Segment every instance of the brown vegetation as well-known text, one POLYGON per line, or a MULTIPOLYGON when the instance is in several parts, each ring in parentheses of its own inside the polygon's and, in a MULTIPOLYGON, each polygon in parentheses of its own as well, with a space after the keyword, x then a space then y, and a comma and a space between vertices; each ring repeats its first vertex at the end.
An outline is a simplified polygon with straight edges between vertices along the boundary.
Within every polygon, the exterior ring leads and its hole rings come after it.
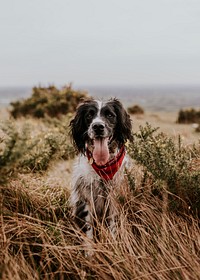
POLYGON ((12 107, 11 114, 15 119, 21 116, 26 116, 28 115, 37 118, 43 118, 46 116, 54 117, 58 117, 66 114, 70 112, 73 113, 81 99, 87 97, 87 93, 78 91, 74 91, 70 85, 64 87, 60 90, 54 86, 50 86, 46 88, 44 87, 34 87, 32 91, 32 95, 30 98, 20 101, 10 103, 12 107))
POLYGON ((129 114, 144 114, 144 110, 141 106, 137 105, 133 105, 132 107, 128 107, 127 111, 128 111, 129 114))
MULTIPOLYGON (((95 243, 91 242, 92 259, 85 258, 82 242, 86 237, 77 230, 73 224, 68 203, 69 191, 61 186, 51 186, 41 178, 22 176, 15 180, 11 180, 7 186, 1 187, 1 240, 2 244, 0 274, 2 279, 113 279, 198 279, 199 273, 200 249, 199 228, 198 221, 190 216, 180 216, 168 210, 167 192, 163 192, 162 199, 154 196, 147 185, 143 188, 136 184, 137 190, 129 190, 124 197, 120 199, 121 214, 119 218, 118 237, 114 240, 107 229, 99 224, 98 226, 101 233, 101 240, 95 243)), ((142 172, 136 168, 135 172, 142 172)))
POLYGON ((69 114, 58 119, 46 117, 42 119, 24 118, 8 120, 1 123, 0 132, 0 212, 1 216, 0 225, 0 278, 9 280, 18 279, 109 279, 121 280, 144 279, 148 280, 159 279, 199 279, 200 271, 200 234, 199 227, 200 205, 200 144, 186 146, 180 138, 174 139, 147 124, 140 127, 135 134, 134 143, 129 143, 128 150, 134 162, 134 169, 127 174, 127 182, 122 187, 125 191, 116 197, 120 210, 117 238, 113 239, 108 230, 100 224, 97 225, 101 234, 100 240, 91 243, 92 258, 85 258, 83 242, 87 238, 75 226, 72 219, 69 201, 72 160, 75 154, 68 135, 68 126, 71 115, 69 114))
POLYGON ((189 109, 184 109, 186 110, 181 109, 179 112, 177 122, 180 123, 200 123, 200 110, 197 110, 193 108, 189 109))

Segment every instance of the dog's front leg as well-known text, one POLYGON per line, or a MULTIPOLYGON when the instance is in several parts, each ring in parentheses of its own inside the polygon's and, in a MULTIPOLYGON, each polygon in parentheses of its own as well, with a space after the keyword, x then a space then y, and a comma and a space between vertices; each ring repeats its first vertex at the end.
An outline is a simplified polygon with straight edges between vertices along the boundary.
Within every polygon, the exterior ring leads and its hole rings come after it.
POLYGON ((91 212, 88 205, 86 203, 85 208, 85 213, 87 213, 85 217, 85 221, 84 230, 83 230, 86 234, 87 238, 93 240, 93 232, 92 221, 91 212))
POLYGON ((76 203, 76 207, 74 215, 75 217, 75 221, 79 228, 86 234, 86 238, 84 238, 84 244, 86 251, 86 256, 90 257, 93 253, 92 252, 92 243, 91 245, 93 238, 93 225, 92 221, 91 210, 87 202, 80 201, 76 203))
POLYGON ((93 254, 93 248, 92 244, 93 238, 93 226, 91 213, 90 209, 88 205, 87 204, 85 208, 88 214, 86 215, 85 220, 86 235, 87 239, 86 238, 84 242, 85 244, 86 249, 85 253, 86 257, 91 257, 93 254))
POLYGON ((108 211, 108 217, 107 219, 108 223, 108 227, 112 237, 114 238, 112 239, 115 239, 117 234, 117 220, 118 214, 115 207, 114 207, 112 203, 110 203, 108 211))

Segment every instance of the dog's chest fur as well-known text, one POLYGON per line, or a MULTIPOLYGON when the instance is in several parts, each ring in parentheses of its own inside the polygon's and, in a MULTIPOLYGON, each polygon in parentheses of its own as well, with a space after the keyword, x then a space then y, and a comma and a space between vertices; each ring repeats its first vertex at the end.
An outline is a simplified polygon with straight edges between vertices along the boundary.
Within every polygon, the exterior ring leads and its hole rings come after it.
POLYGON ((74 164, 73 172, 72 177, 72 190, 71 201, 73 205, 76 205, 80 199, 87 202, 91 207, 91 209, 95 208, 94 209, 97 215, 97 216, 101 216, 102 212, 106 205, 106 204, 110 205, 111 196, 113 200, 114 193, 119 193, 120 186, 121 186, 124 180, 124 170, 130 167, 130 158, 126 155, 124 159, 123 164, 120 169, 115 175, 113 179, 107 182, 101 179, 91 166, 88 161, 86 157, 81 155, 76 160, 74 164))

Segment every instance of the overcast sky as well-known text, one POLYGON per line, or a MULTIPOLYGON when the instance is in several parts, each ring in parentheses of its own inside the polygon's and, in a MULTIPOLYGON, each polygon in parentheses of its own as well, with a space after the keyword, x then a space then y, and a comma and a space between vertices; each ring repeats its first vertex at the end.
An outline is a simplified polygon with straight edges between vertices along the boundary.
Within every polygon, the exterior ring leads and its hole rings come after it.
POLYGON ((45 85, 52 83, 62 85, 71 82, 75 85, 139 85, 200 84, 200 0, 194 0, 55 0, 0 0, 0 86, 31 86, 40 84, 45 85))

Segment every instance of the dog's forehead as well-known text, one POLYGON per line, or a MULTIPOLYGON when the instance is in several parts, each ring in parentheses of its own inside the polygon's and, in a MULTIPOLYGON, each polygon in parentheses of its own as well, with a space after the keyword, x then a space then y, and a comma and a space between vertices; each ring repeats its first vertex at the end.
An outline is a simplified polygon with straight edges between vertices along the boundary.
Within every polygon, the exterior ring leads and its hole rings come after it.
POLYGON ((98 104, 96 100, 88 100, 84 101, 85 102, 79 104, 77 108, 77 112, 81 112, 79 113, 83 112, 84 113, 92 108, 96 110, 97 112, 98 110, 98 104))
POLYGON ((99 100, 95 100, 97 104, 97 108, 100 112, 103 106, 104 106, 104 102, 99 100))
POLYGON ((104 101, 96 100, 98 111, 101 112, 105 110, 106 109, 113 109, 112 103, 110 102, 104 101))

